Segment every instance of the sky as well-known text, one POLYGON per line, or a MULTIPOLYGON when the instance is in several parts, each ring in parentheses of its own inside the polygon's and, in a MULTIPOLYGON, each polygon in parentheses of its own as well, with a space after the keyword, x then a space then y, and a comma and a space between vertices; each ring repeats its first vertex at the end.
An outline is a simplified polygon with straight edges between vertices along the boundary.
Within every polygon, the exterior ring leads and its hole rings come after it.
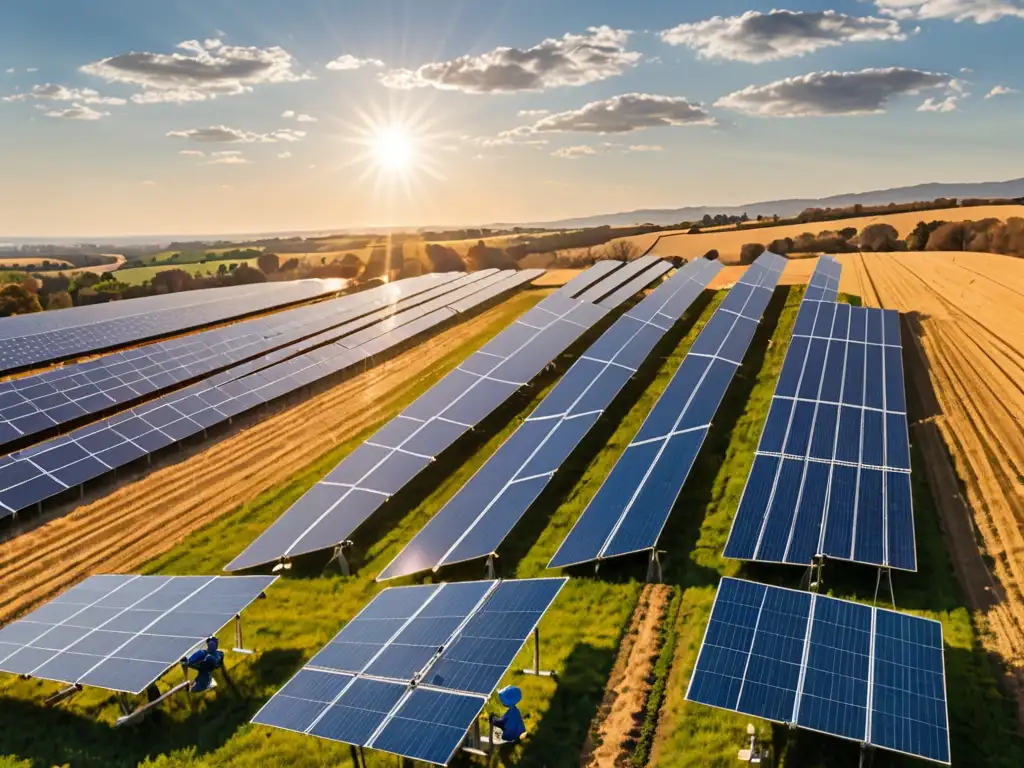
POLYGON ((647 208, 740 204, 791 197, 815 197, 930 182, 996 181, 1024 176, 1021 130, 1024 102, 1024 0, 838 0, 829 3, 773 2, 619 0, 171 0, 162 4, 122 0, 35 0, 0 3, 0 238, 252 233, 388 226, 437 226, 539 221, 647 208))

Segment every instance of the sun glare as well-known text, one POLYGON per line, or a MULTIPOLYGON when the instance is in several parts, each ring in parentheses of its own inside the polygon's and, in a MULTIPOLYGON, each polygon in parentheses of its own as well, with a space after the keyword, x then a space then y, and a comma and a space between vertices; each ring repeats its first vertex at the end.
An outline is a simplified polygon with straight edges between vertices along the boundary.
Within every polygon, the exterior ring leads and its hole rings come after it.
POLYGON ((397 172, 404 172, 409 169, 414 159, 414 140, 407 130, 401 126, 385 126, 374 138, 372 148, 375 162, 380 168, 397 172))

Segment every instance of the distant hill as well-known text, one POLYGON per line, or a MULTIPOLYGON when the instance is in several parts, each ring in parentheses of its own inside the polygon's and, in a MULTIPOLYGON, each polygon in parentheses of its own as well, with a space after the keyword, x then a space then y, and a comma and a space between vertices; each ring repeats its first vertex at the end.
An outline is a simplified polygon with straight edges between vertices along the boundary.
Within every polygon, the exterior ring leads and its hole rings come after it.
MULTIPOLYGON (((788 199, 753 203, 737 206, 703 207, 688 207, 676 209, 644 209, 626 212, 542 222, 518 223, 522 226, 554 228, 581 228, 599 226, 627 226, 643 223, 664 225, 700 219, 706 214, 740 215, 744 213, 755 219, 757 215, 788 217, 793 216, 808 208, 841 208, 859 204, 866 205, 884 205, 890 203, 906 203, 944 198, 1016 198, 1024 196, 1024 178, 1000 182, 964 183, 930 183, 913 186, 813 199, 788 199)), ((494 228, 513 226, 513 224, 493 224, 494 228)))

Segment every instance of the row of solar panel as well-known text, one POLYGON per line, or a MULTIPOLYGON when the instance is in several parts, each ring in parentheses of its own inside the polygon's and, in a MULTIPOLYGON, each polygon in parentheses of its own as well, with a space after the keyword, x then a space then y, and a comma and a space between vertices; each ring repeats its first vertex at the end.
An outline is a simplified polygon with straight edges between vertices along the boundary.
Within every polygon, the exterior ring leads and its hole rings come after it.
POLYGON ((377 578, 384 580, 493 554, 546 486, 557 469, 589 431, 662 338, 682 316, 722 267, 719 262, 700 259, 686 265, 621 317, 583 353, 529 417, 419 533, 377 578))
POLYGON ((767 251, 750 266, 709 320, 645 421, 553 558, 548 567, 561 567, 653 549, 687 478, 720 403, 746 353, 757 326, 771 298, 787 260, 767 251))
POLYGON ((341 289, 345 283, 335 280, 303 280, 201 290, 21 316, 0 320, 0 372, 118 347, 318 297, 341 289))
POLYGON ((0 446, 24 438, 201 377, 281 347, 290 347, 297 341, 359 318, 367 325, 416 300, 425 300, 469 279, 481 279, 498 271, 491 270, 471 276, 433 274, 236 324, 109 355, 88 362, 66 366, 39 374, 0 383, 0 446))
POLYGON ((4 672, 131 693, 140 693, 200 642, 218 632, 275 581, 277 577, 255 576, 238 577, 101 575, 90 577, 25 617, 0 628, 0 671, 4 672))
POLYGON ((230 572, 329 548, 348 540, 359 526, 454 442, 524 386, 613 308, 670 269, 669 263, 646 256, 624 265, 618 262, 600 264, 538 304, 451 372, 350 454, 226 567, 230 572))
POLYGON ((797 330, 787 354, 754 462, 725 550, 726 557, 807 565, 818 555, 910 570, 916 569, 910 478, 910 454, 898 318, 895 312, 837 305, 805 299, 798 314, 797 330))
POLYGON ((945 763, 950 761, 948 722, 941 623, 936 621, 815 594, 724 577, 720 584, 686 697, 692 701, 850 739, 862 743, 945 763))
POLYGON ((492 581, 413 586, 383 590, 364 609, 254 716, 253 722, 445 765, 457 750, 496 686, 564 584, 566 579, 537 579, 518 581, 492 581))
POLYGON ((493 291, 476 292, 484 286, 509 291, 538 277, 539 271, 498 273, 411 308, 332 343, 266 367, 258 360, 120 414, 76 430, 67 435, 0 459, 0 516, 22 510, 84 482, 222 422, 252 408, 354 366, 450 319, 455 313, 449 302, 486 301, 493 297, 493 291))

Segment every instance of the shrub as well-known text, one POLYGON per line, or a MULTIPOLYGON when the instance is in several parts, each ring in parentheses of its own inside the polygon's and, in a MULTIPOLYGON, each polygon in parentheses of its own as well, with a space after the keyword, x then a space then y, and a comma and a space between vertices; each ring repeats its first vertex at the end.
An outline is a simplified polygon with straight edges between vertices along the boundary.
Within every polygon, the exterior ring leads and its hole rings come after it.
POLYGON ((905 250, 906 246, 899 238, 897 230, 888 223, 876 223, 868 226, 863 229, 858 239, 861 250, 867 252, 885 252, 905 250))
POLYGON ((758 243, 749 243, 742 246, 740 253, 740 264, 750 264, 765 251, 765 245, 758 243))
POLYGON ((431 263, 434 272, 440 272, 457 271, 462 272, 466 271, 466 266, 461 256, 453 249, 445 246, 441 246, 433 243, 426 244, 426 254, 431 263))
POLYGON ((716 249, 712 249, 704 254, 703 258, 707 260, 718 260, 720 257, 719 251, 716 249))
POLYGON ((42 307, 36 294, 17 284, 11 284, 4 286, 0 292, 0 317, 6 317, 41 312, 42 307))

